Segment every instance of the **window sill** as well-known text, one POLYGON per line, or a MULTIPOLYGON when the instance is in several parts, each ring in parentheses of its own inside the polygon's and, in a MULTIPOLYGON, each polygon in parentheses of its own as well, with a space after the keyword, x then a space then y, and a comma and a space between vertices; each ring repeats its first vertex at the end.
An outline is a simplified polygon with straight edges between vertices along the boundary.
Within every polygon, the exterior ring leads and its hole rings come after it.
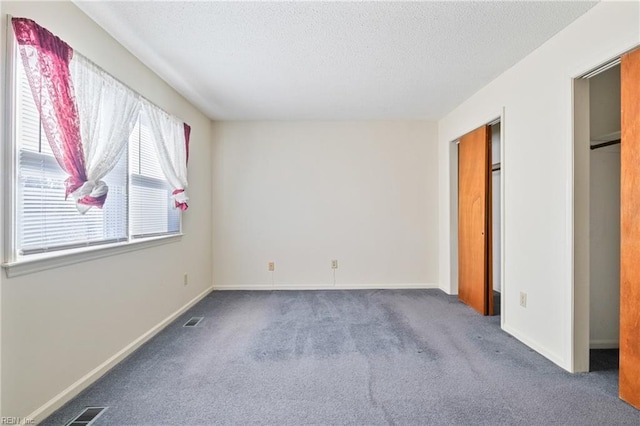
POLYGON ((41 255, 35 255, 31 256, 27 259, 21 259, 17 261, 4 263, 1 265, 5 272, 7 277, 11 278, 51 269, 115 255, 162 245, 180 241, 183 234, 174 234, 136 241, 99 246, 89 248, 75 249, 57 253, 49 253, 41 255))

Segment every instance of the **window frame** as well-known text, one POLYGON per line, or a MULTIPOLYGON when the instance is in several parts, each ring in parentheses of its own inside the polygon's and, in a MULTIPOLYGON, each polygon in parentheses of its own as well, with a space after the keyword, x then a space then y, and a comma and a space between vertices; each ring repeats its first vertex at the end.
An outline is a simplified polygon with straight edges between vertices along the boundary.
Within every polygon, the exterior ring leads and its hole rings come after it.
MULTIPOLYGON (((19 151, 17 138, 18 114, 16 106, 17 98, 17 66, 21 65, 19 58, 18 44, 15 38, 12 25, 8 25, 5 64, 5 92, 3 97, 5 113, 3 117, 5 131, 0 136, 10 143, 4 143, 0 153, 1 163, 3 167, 2 222, 2 257, 0 265, 9 278, 115 255, 181 241, 183 234, 183 217, 181 211, 179 215, 179 226, 177 232, 143 237, 134 237, 131 233, 131 225, 128 223, 126 240, 122 241, 84 246, 23 256, 18 255, 17 239, 18 205, 18 159, 19 151)), ((127 193, 131 190, 132 174, 127 161, 127 193)), ((129 196, 127 195, 127 219, 131 213, 129 196)), ((130 148, 127 146, 127 156, 130 148)), ((8 16, 9 22, 12 16, 8 16)))

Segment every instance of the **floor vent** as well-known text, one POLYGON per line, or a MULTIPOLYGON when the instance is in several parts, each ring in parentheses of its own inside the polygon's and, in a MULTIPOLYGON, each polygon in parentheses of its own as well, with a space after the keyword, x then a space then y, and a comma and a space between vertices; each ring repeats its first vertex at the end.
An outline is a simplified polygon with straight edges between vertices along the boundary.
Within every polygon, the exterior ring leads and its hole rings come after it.
POLYGON ((88 426, 92 424, 108 407, 87 407, 75 418, 69 422, 66 426, 88 426))
POLYGON ((203 317, 194 317, 190 319, 182 326, 185 327, 194 327, 198 325, 203 319, 203 317))

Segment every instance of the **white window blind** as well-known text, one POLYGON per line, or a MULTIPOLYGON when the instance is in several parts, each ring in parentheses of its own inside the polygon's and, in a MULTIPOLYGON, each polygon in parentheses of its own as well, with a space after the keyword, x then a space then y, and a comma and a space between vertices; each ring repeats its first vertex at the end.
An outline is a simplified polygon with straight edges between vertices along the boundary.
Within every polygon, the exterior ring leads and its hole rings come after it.
POLYGON ((110 190, 104 209, 91 209, 86 215, 79 215, 72 199, 64 200, 65 189, 64 181, 67 177, 54 158, 40 122, 39 113, 34 101, 23 67, 19 63, 16 67, 17 133, 18 161, 17 200, 17 249, 19 255, 25 255, 127 240, 127 179, 126 158, 123 157, 117 167, 106 177, 110 190))

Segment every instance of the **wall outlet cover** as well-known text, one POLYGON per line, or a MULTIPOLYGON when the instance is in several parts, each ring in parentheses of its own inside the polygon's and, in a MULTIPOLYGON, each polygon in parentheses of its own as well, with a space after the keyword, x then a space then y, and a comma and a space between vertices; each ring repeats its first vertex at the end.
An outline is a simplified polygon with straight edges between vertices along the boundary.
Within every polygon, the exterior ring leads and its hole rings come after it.
POLYGON ((527 293, 523 292, 520 292, 520 306, 521 306, 526 308, 527 304, 527 293))

